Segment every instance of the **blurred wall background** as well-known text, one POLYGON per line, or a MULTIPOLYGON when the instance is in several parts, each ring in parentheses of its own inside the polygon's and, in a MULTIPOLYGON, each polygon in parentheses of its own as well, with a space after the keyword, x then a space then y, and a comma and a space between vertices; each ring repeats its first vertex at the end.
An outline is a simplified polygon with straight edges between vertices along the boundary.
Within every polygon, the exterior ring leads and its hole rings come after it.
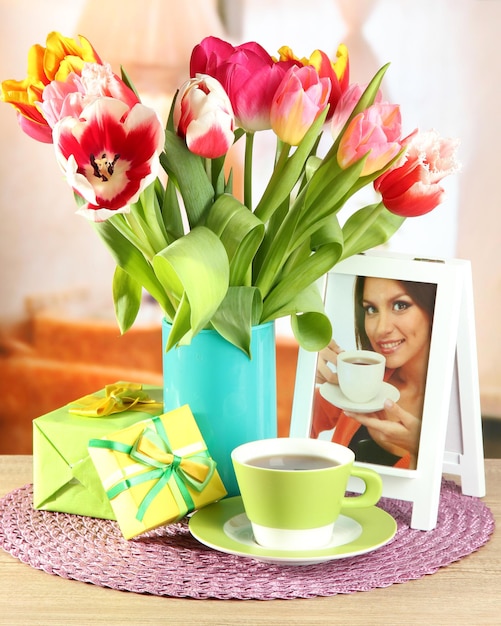
MULTIPOLYGON (((174 83, 188 76, 189 49, 206 34, 223 34, 237 43, 254 38, 273 53, 283 44, 291 45, 298 56, 308 56, 317 47, 333 54, 341 40, 349 45, 352 79, 366 82, 380 65, 392 61, 383 84, 387 99, 401 103, 406 129, 435 127, 443 135, 461 138, 462 172, 446 182, 448 200, 430 215, 406 223, 388 247, 396 251, 441 258, 454 256, 471 259, 473 267, 483 413, 501 416, 501 366, 497 357, 501 324, 496 311, 501 299, 500 218, 496 184, 497 149, 501 142, 501 127, 497 113, 497 61, 500 57, 501 1, 495 0, 308 0, 229 0, 223 2, 160 0, 110 0, 106 3, 81 0, 0 0, 0 79, 25 77, 26 55, 32 43, 44 44, 47 33, 55 29, 70 37, 80 32, 89 38, 102 55, 114 64, 123 63, 138 82, 158 60, 174 83), (140 55, 139 67, 131 67, 140 55)), ((38 308, 55 300, 75 301, 91 315, 112 317, 111 280, 114 266, 109 254, 86 221, 74 214, 73 198, 56 165, 51 146, 34 142, 19 130, 11 107, 0 103, 0 322, 9 323, 26 317, 28 308, 38 308)), ((156 94, 153 79, 150 83, 152 100, 170 96, 172 85, 156 94)), ((264 135, 259 148, 265 157, 271 148, 264 135)))

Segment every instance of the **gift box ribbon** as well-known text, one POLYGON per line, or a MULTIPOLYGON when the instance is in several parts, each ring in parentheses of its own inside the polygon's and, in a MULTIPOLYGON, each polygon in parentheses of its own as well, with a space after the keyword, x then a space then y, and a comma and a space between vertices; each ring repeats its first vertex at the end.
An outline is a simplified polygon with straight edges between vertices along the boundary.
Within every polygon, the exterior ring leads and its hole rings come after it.
POLYGON ((122 479, 107 490, 107 495, 110 500, 127 490, 139 484, 152 480, 158 481, 151 488, 140 503, 136 516, 139 521, 143 520, 146 511, 156 496, 167 484, 170 488, 179 509, 180 517, 184 516, 187 512, 194 509, 195 505, 187 486, 200 493, 207 486, 215 470, 216 464, 205 449, 192 454, 178 456, 172 451, 168 437, 160 417, 156 417, 151 420, 155 428, 147 427, 132 445, 105 439, 92 439, 88 442, 90 447, 106 448, 116 452, 124 453, 132 459, 148 469, 122 479))
POLYGON ((131 410, 140 410, 154 414, 163 409, 162 403, 157 402, 149 396, 143 389, 141 384, 135 383, 115 383, 105 386, 105 397, 94 394, 87 395, 75 401, 69 409, 69 413, 90 417, 100 417, 131 410))

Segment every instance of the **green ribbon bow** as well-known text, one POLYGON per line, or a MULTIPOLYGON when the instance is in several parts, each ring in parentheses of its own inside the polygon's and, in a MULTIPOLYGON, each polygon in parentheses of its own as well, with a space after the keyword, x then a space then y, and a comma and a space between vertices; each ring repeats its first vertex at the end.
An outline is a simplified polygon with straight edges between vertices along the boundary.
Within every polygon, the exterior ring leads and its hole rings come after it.
POLYGON ((132 459, 150 469, 123 479, 107 490, 107 495, 110 500, 114 498, 131 487, 152 480, 157 480, 145 496, 139 506, 136 516, 137 520, 142 521, 147 510, 155 498, 165 486, 169 486, 178 506, 180 516, 184 516, 189 511, 194 509, 195 505, 189 491, 188 486, 200 493, 206 487, 213 475, 216 467, 216 463, 205 450, 190 455, 180 456, 173 453, 163 423, 159 417, 154 417, 152 421, 156 430, 150 427, 146 427, 133 445, 104 439, 92 439, 88 442, 90 447, 103 448, 126 454, 132 459))

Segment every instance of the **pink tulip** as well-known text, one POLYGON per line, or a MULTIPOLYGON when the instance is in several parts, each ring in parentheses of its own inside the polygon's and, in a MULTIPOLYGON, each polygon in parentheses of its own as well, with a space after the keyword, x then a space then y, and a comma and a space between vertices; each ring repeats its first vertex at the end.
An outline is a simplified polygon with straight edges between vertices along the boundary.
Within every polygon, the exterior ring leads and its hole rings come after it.
MULTIPOLYGON (((338 102, 332 117, 331 126, 331 135, 335 141, 341 132, 361 97, 366 87, 357 83, 354 83, 344 92, 338 102)), ((375 103, 381 103, 382 99, 382 94, 379 90, 375 99, 375 103)))
POLYGON ((349 84, 349 60, 347 47, 342 43, 338 48, 335 60, 330 60, 326 53, 317 49, 307 58, 300 59, 295 56, 291 48, 284 46, 279 49, 280 61, 292 61, 303 66, 313 66, 317 71, 321 78, 328 78, 331 84, 329 100, 329 111, 327 117, 327 121, 332 117, 338 105, 338 103, 348 88, 349 84))
POLYGON ((17 122, 24 133, 37 141, 44 143, 52 143, 52 133, 51 129, 42 115, 38 113, 39 119, 36 119, 37 114, 31 111, 29 117, 20 111, 23 109, 22 105, 17 105, 16 108, 18 109, 17 118, 17 122))
POLYGON ((398 153, 401 149, 401 144, 399 140, 401 133, 401 118, 399 106, 385 103, 378 103, 369 107, 352 119, 340 141, 338 152, 338 162, 341 168, 346 168, 366 155, 368 155, 361 173, 362 176, 371 174, 385 167, 398 153))
POLYGON ((206 158, 217 158, 226 154, 234 141, 234 117, 230 101, 226 93, 218 81, 210 76, 198 74, 195 78, 189 80, 181 87, 176 100, 174 111, 174 125, 178 134, 185 139, 187 145, 191 152, 206 158))
POLYGON ((446 176, 457 171, 459 166, 455 157, 459 141, 446 138, 441 138, 436 131, 431 131, 414 134, 409 141, 404 163, 391 169, 375 180, 374 185, 375 189, 381 193, 383 202, 387 209, 393 213, 405 217, 411 217, 423 215, 434 209, 443 200, 444 190, 438 183, 446 176))
POLYGON ((84 108, 79 118, 65 117, 55 125, 53 131, 54 145, 58 162, 73 190, 87 202, 78 212, 92 221, 103 221, 115 214, 129 212, 129 205, 136 202, 142 190, 155 179, 164 137, 162 125, 155 112, 142 104, 137 104, 130 108, 123 101, 102 96, 84 108))
POLYGON ((190 76, 194 76, 199 73, 207 74, 219 80, 222 75, 221 69, 223 65, 235 52, 236 48, 231 44, 214 36, 210 36, 203 39, 200 43, 193 48, 190 61, 190 76))
POLYGON ((43 95, 42 110, 44 117, 51 128, 62 118, 68 116, 78 117, 86 106, 99 97, 108 96, 121 100, 131 107, 140 101, 132 90, 117 76, 113 73, 109 64, 94 64, 88 63, 83 66, 81 75, 70 73, 65 81, 52 81, 44 90, 43 95))
POLYGON ((285 76, 278 88, 272 103, 270 115, 273 130, 282 141, 290 145, 298 145, 307 131, 318 116, 325 108, 328 102, 331 86, 329 79, 325 78, 320 78, 316 70, 311 66, 305 66, 301 67, 293 66, 285 76))
POLYGON ((283 62, 275 62, 262 46, 254 42, 245 43, 236 47, 215 37, 208 37, 195 47, 192 53, 190 64, 190 73, 192 77, 199 73, 210 75, 220 82, 229 97, 235 117, 237 125, 248 131, 256 131, 271 128, 270 115, 271 103, 276 90, 287 70, 296 63, 291 61, 283 62))
POLYGON ((51 129, 55 126, 58 121, 64 117, 68 116, 78 117, 84 107, 84 89, 81 83, 80 77, 75 73, 71 73, 65 81, 53 81, 45 88, 42 96, 43 100, 41 104, 41 108, 44 118, 51 129))

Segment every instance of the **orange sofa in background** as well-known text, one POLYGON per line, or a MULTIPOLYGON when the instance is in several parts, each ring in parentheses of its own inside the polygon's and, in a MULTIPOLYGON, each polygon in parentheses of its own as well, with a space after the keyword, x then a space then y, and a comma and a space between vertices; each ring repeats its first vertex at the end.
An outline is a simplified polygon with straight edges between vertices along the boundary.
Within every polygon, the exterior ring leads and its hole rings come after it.
MULTIPOLYGON (((30 319, 13 327, 4 328, 0 335, 0 454, 32 454, 32 420, 37 417, 118 380, 140 381, 146 384, 162 385, 161 334, 161 327, 157 322, 137 324, 124 335, 120 336, 115 320, 76 319, 55 313, 44 312, 34 314, 30 319)), ((288 434, 292 404, 298 350, 298 346, 293 338, 277 337, 277 390, 278 432, 282 437, 288 434)))

